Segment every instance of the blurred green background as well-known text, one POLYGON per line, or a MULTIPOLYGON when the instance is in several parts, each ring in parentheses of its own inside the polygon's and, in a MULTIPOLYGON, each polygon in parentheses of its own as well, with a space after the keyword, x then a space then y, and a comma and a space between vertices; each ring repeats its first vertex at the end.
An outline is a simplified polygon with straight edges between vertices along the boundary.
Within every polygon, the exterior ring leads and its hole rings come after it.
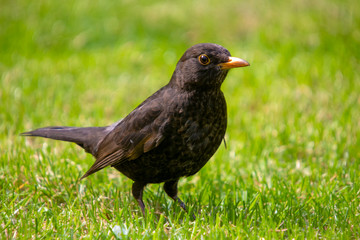
POLYGON ((223 238, 284 238, 359 238, 360 144, 360 2, 355 0, 234 1, 128 1, 48 1, 2 0, 0 6, 0 151, 1 227, 6 238, 58 238, 79 237, 114 238, 121 235, 126 238, 196 238, 200 236, 223 238), (96 126, 108 125, 122 118, 147 97, 169 81, 177 61, 187 48, 199 42, 212 42, 225 46, 234 56, 249 60, 251 67, 231 71, 222 87, 228 102, 229 125, 226 136, 228 148, 221 147, 210 162, 197 175, 181 182, 180 193, 191 209, 201 215, 194 222, 165 196, 158 185, 150 186, 144 196, 149 213, 144 219, 129 193, 131 182, 111 169, 103 170, 86 181, 78 182, 78 178, 93 162, 92 158, 74 145, 41 139, 24 139, 17 135, 23 131, 49 125, 96 126), (125 229, 120 235, 112 232, 116 224, 125 229))

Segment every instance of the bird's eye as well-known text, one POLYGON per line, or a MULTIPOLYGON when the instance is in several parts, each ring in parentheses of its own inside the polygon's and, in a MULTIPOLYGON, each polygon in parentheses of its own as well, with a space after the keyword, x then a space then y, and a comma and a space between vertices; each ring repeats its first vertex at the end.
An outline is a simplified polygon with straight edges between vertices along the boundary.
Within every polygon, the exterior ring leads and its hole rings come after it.
POLYGON ((198 58, 199 62, 203 65, 208 65, 210 62, 210 58, 205 54, 201 54, 198 58))

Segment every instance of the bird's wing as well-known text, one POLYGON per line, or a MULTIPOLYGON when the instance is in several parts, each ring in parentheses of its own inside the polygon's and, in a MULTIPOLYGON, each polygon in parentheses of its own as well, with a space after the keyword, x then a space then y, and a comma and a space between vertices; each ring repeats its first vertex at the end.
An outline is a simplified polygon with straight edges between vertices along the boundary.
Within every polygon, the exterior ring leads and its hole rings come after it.
POLYGON ((113 166, 128 160, 133 160, 156 147, 164 140, 164 129, 167 124, 167 121, 164 116, 164 101, 156 99, 141 105, 133 111, 108 134, 99 145, 95 163, 91 167, 82 178, 84 178, 108 166, 113 166))

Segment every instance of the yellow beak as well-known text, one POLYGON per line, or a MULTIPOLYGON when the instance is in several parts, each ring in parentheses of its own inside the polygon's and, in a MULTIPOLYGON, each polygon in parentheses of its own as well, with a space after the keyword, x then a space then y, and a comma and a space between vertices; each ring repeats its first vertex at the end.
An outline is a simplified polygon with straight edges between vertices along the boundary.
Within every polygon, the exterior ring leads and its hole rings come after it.
POLYGON ((228 62, 222 63, 219 64, 220 67, 221 65, 221 69, 229 69, 233 68, 242 67, 250 66, 250 64, 245 60, 239 58, 233 57, 229 57, 229 58, 228 62))

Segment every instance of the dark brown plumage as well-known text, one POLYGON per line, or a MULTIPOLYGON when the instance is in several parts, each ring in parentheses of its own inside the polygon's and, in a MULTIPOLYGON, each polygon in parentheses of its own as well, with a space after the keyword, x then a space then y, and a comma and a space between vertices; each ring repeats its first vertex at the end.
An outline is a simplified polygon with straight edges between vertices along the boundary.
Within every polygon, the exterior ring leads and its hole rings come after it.
POLYGON ((82 178, 86 177, 108 166, 112 166, 134 181, 132 192, 140 206, 143 213, 145 208, 142 198, 143 189, 147 184, 165 182, 164 187, 165 192, 173 199, 179 202, 181 207, 186 210, 185 204, 177 197, 177 184, 180 177, 190 176, 198 172, 206 163, 218 148, 225 134, 227 123, 226 101, 220 88, 230 68, 249 66, 246 61, 238 58, 231 57, 229 51, 220 45, 206 43, 195 45, 188 49, 178 62, 170 82, 148 98, 123 119, 111 126, 82 128, 70 127, 52 127, 42 128, 21 134, 25 136, 37 136, 76 143, 96 158, 95 162, 82 178))

